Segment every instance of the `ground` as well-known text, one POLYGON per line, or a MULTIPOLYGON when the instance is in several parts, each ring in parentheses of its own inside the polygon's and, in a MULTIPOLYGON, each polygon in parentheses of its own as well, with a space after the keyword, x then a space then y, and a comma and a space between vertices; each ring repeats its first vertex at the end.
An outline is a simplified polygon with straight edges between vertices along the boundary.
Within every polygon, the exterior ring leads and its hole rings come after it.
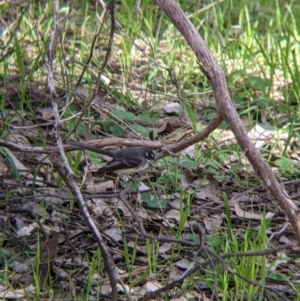
MULTIPOLYGON (((159 8, 150 1, 122 1, 114 8, 114 14, 106 14, 100 2, 74 1, 72 5, 60 3, 56 24, 52 5, 49 1, 23 3, 0 2, 1 89, 0 168, 0 297, 39 299, 47 298, 102 300, 112 292, 102 246, 106 248, 123 286, 119 290, 119 299, 130 296, 135 301, 149 291, 158 300, 297 300, 300 293, 299 284, 298 242, 283 210, 264 186, 241 150, 225 121, 205 139, 175 154, 165 150, 199 133, 212 119, 216 111, 212 88, 199 66, 196 57, 180 34, 159 8), (122 178, 113 173, 102 173, 98 170, 106 164, 94 153, 80 150, 67 142, 76 140, 102 148, 116 148, 143 145, 153 148, 157 159, 145 174, 122 178), (101 240, 97 240, 94 231, 99 231, 101 240), (95 225, 96 230, 92 230, 89 221, 95 225), (157 294, 157 288, 162 288, 162 294, 157 294)), ((204 40, 222 68, 236 109, 246 128, 249 136, 297 206, 299 197, 299 53, 300 5, 277 0, 275 10, 273 2, 260 0, 253 3, 234 1, 193 3, 183 1, 179 3, 204 40)))

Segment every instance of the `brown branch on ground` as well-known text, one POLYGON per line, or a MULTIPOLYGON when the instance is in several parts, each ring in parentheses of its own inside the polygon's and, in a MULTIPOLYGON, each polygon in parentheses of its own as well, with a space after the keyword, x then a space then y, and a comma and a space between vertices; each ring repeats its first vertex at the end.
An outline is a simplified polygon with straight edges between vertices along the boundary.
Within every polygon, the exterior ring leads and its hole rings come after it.
POLYGON ((112 257, 108 250, 108 249, 99 232, 89 213, 87 208, 86 208, 84 200, 78 187, 72 177, 68 172, 61 162, 56 158, 52 158, 53 165, 64 181, 70 190, 73 195, 76 199, 78 205, 86 221, 86 222, 98 243, 103 259, 104 265, 109 278, 112 290, 112 294, 111 296, 112 300, 117 300, 117 282, 122 283, 122 282, 118 275, 117 270, 112 257))
MULTIPOLYGON (((94 140, 88 140, 89 145, 94 146, 101 148, 101 147, 118 146, 125 146, 129 147, 134 146, 146 146, 155 149, 161 149, 166 146, 162 143, 157 141, 149 141, 136 139, 120 138, 106 138, 108 139, 94 140)), ((8 148, 12 150, 31 153, 48 154, 58 153, 59 151, 58 147, 56 146, 36 147, 32 147, 26 146, 19 144, 6 141, 7 140, 0 139, 0 145, 8 148)), ((64 151, 66 152, 73 151, 79 149, 78 147, 70 145, 64 145, 64 151)))
POLYGON ((214 130, 220 125, 222 121, 222 117, 220 113, 218 112, 217 111, 216 115, 210 123, 200 132, 193 136, 175 144, 169 147, 163 148, 161 154, 157 155, 156 159, 159 159, 171 153, 176 153, 186 148, 203 140, 214 130))
POLYGON ((240 146, 242 151, 247 157, 252 166, 274 197, 279 203, 288 217, 294 229, 298 241, 300 241, 300 213, 297 207, 292 201, 282 186, 277 181, 270 167, 265 162, 259 152, 250 141, 244 126, 234 107, 229 94, 224 74, 222 70, 213 56, 202 38, 186 15, 173 0, 153 0, 164 12, 166 15, 182 34, 194 52, 197 58, 202 64, 204 72, 208 77, 213 89, 214 96, 217 104, 217 110, 228 123, 234 134, 240 146))

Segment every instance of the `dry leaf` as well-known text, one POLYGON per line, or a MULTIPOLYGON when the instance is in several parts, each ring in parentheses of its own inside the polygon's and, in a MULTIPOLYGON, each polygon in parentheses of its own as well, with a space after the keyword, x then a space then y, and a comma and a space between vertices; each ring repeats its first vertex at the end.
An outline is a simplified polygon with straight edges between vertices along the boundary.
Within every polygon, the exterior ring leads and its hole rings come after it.
POLYGON ((180 220, 180 212, 178 210, 172 209, 167 212, 166 213, 164 216, 168 219, 173 219, 179 222, 180 220))
POLYGON ((44 286, 50 282, 51 271, 53 264, 54 259, 56 255, 58 249, 59 233, 55 231, 52 231, 49 235, 41 250, 40 258, 39 275, 40 285, 44 286))
POLYGON ((225 214, 221 214, 221 215, 206 217, 204 217, 204 223, 206 230, 210 231, 220 229, 220 227, 225 217, 225 214))
POLYGON ((218 182, 215 180, 211 179, 209 182, 209 185, 207 185, 200 187, 199 191, 195 194, 195 197, 199 199, 206 200, 220 201, 221 199, 222 192, 218 182))
POLYGON ((88 193, 93 194, 103 193, 108 191, 110 190, 114 190, 115 186, 113 181, 107 181, 107 182, 95 184, 90 184, 86 185, 85 191, 88 193))

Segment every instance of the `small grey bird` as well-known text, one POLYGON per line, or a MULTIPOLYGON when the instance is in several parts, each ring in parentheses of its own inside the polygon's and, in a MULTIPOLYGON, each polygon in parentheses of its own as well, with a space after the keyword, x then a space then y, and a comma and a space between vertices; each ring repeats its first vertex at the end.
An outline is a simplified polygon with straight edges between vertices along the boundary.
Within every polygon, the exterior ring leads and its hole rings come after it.
POLYGON ((99 154, 102 159, 109 163, 98 171, 103 172, 114 172, 122 174, 127 174, 138 173, 144 171, 148 168, 155 157, 154 153, 152 149, 148 147, 133 147, 123 148, 119 150, 114 151, 110 150, 105 150, 92 146, 86 145, 85 143, 75 142, 70 141, 68 144, 78 147, 78 148, 94 152, 99 154))

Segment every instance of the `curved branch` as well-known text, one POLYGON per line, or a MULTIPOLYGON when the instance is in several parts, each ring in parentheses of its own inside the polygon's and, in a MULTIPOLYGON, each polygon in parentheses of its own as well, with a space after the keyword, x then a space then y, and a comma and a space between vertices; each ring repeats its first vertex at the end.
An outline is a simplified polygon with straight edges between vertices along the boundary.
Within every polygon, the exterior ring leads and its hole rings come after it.
POLYGON ((164 12, 181 33, 184 37, 194 52, 197 58, 202 64, 204 69, 204 73, 208 78, 212 86, 214 95, 217 105, 217 111, 220 112, 231 128, 243 152, 247 157, 254 169, 265 184, 268 189, 279 203, 288 217, 294 229, 298 241, 300 241, 300 214, 296 206, 292 201, 284 189, 277 181, 271 169, 251 142, 244 127, 242 122, 235 109, 229 94, 224 74, 222 70, 208 48, 204 41, 188 18, 173 0, 153 0, 164 12))

